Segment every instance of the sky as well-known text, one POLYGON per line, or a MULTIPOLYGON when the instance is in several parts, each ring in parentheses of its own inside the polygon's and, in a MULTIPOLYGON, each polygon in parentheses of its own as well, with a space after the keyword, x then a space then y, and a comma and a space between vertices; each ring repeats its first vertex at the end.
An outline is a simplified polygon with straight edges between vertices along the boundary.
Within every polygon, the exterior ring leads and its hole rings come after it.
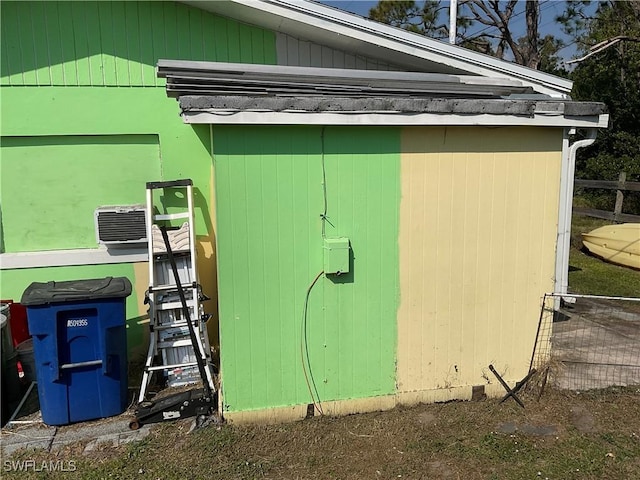
MULTIPOLYGON (((563 33, 555 18, 563 12, 565 4, 565 0, 540 0, 540 24, 539 31, 541 35, 551 34, 564 41, 565 45, 568 45, 559 52, 559 56, 565 60, 569 60, 578 56, 575 45, 571 44, 572 40, 563 33)), ((326 5, 366 17, 368 16, 369 9, 375 6, 379 2, 368 0, 316 0, 326 5)), ((526 27, 524 12, 524 7, 525 1, 521 0, 519 5, 515 12, 512 22, 517 37, 524 35, 526 27)), ((596 0, 589 8, 589 12, 595 11, 597 4, 596 0)), ((448 18, 444 17, 441 22, 448 24, 448 18)), ((480 25, 477 30, 487 28, 480 25)), ((445 0, 446 4, 450 3, 445 0)), ((485 31, 489 32, 489 28, 485 31)))

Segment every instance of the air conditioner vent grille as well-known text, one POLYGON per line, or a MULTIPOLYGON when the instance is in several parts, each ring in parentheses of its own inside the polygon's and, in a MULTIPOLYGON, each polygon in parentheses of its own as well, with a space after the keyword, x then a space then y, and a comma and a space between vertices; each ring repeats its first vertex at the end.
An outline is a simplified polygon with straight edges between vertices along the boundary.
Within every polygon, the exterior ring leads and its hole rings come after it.
POLYGON ((146 242, 146 230, 145 213, 144 209, 116 207, 111 208, 105 207, 96 210, 96 230, 98 242, 104 244, 108 244, 137 243, 146 242))

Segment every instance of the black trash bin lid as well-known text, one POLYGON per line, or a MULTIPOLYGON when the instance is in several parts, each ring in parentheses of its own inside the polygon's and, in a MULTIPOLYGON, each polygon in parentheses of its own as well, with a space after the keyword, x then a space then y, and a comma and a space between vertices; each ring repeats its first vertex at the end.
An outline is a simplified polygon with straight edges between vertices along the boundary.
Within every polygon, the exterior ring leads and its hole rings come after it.
POLYGON ((66 281, 60 282, 52 281, 44 283, 40 282, 34 282, 24 291, 21 301, 23 305, 30 306, 45 305, 53 303, 127 297, 131 294, 132 286, 129 280, 125 277, 106 277, 101 279, 97 279, 66 281))

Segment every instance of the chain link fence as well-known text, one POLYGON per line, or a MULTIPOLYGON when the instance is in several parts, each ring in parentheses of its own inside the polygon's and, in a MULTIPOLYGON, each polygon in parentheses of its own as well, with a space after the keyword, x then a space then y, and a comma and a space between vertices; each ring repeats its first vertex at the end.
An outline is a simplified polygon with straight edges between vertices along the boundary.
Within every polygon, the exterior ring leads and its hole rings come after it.
POLYGON ((562 389, 577 390, 599 389, 614 386, 631 386, 640 385, 640 298, 630 298, 567 294, 547 294, 543 299, 535 347, 531 361, 531 368, 535 368, 544 376, 544 380, 562 389))

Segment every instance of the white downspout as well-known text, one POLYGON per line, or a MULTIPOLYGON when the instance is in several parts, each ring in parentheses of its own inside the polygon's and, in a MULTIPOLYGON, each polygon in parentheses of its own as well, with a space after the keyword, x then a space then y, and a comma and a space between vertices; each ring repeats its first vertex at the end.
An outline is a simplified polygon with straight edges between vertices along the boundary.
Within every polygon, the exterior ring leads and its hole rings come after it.
POLYGON ((560 197, 558 228, 558 234, 556 258, 555 287, 555 293, 566 294, 568 287, 568 275, 571 232, 572 207, 573 201, 575 169, 575 163, 577 150, 581 148, 586 147, 594 143, 597 135, 597 128, 592 128, 587 130, 585 139, 577 141, 572 144, 566 149, 569 144, 568 135, 575 133, 575 129, 565 132, 563 143, 563 162, 561 174, 560 197))

